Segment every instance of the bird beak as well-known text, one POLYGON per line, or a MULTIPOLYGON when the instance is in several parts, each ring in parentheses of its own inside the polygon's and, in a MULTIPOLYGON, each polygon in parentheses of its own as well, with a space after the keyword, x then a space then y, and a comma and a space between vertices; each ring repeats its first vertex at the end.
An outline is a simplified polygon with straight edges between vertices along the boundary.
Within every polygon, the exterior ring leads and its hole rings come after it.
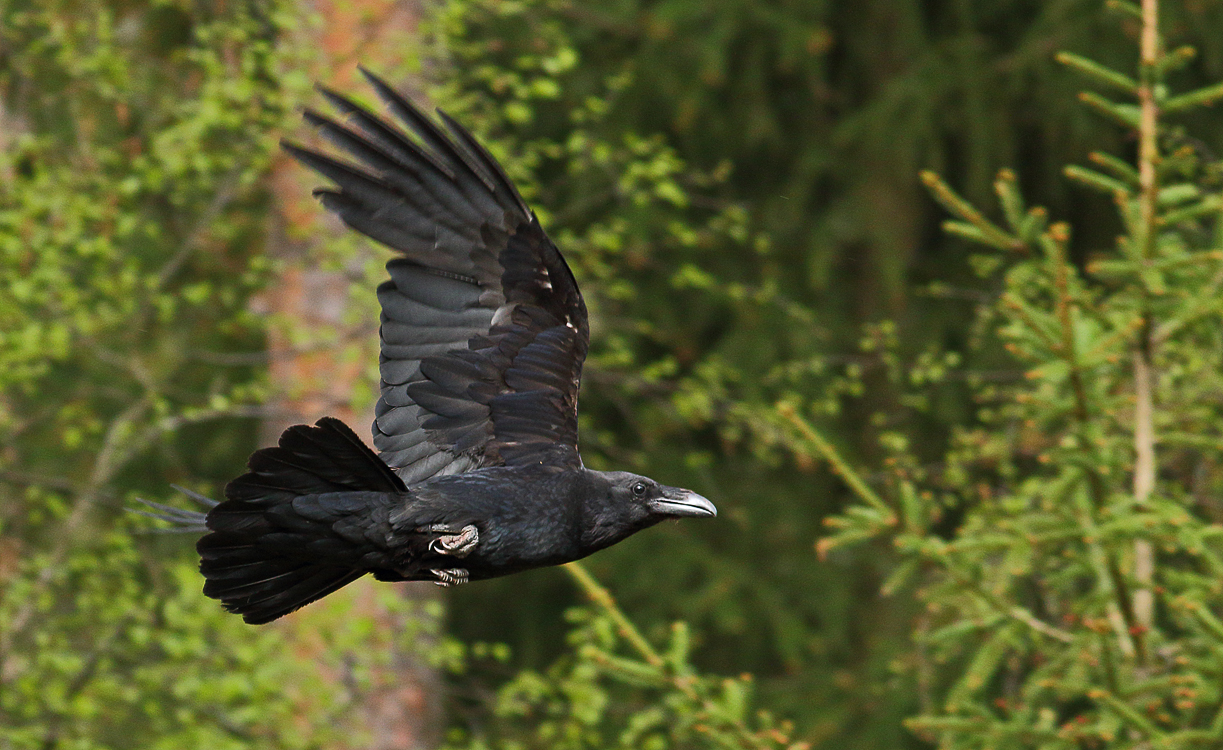
POLYGON ((662 497, 649 503, 651 510, 655 513, 668 516, 681 517, 717 517, 717 509, 708 499, 694 492, 684 489, 669 487, 662 487, 662 497))

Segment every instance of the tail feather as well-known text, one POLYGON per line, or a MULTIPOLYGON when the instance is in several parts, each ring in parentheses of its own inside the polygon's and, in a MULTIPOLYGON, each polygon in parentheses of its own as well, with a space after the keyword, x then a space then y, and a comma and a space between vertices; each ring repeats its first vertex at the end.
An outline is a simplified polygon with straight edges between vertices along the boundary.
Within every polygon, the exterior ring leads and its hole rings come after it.
POLYGON ((215 581, 219 582, 227 580, 260 580, 266 577, 274 575, 282 571, 284 566, 277 563, 263 560, 257 560, 250 562, 233 563, 222 561, 211 571, 210 581, 215 581))
MULTIPOLYGON (((135 498, 139 502, 157 512, 152 512, 134 508, 127 508, 129 512, 163 521, 170 522, 174 526, 153 530, 158 533, 199 533, 209 531, 206 523, 207 513, 189 510, 150 501, 140 498, 135 498)), ((220 503, 205 496, 178 486, 171 485, 208 509, 214 508, 220 503)))
POLYGON ((262 449, 251 456, 248 473, 232 481, 225 490, 227 500, 208 511, 206 522, 210 533, 198 541, 205 595, 219 599, 228 611, 240 614, 250 624, 270 622, 341 588, 368 572, 355 565, 362 551, 334 533, 332 525, 344 512, 361 512, 383 493, 404 492, 403 482, 339 420, 325 418, 313 426, 296 425, 284 431, 277 447, 262 449), (309 502, 310 511, 302 514, 294 501, 303 496, 350 492, 327 499, 323 511, 309 502))
POLYGON ((333 592, 364 575, 365 571, 314 564, 301 564, 271 575, 262 574, 251 580, 243 579, 207 578, 203 593, 211 597, 221 599, 227 611, 242 615, 244 620, 251 624, 262 624, 275 620, 333 592), (243 581, 234 586, 233 580, 243 581))

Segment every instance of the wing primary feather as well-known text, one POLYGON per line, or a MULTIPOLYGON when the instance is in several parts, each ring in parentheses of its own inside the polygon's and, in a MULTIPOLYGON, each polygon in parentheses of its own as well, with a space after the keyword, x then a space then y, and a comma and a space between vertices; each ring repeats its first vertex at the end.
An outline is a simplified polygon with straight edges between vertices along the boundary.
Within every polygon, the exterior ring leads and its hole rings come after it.
POLYGON ((418 225, 427 225, 430 220, 445 224, 457 233, 474 239, 473 220, 479 217, 478 211, 464 199, 459 191, 452 188, 445 191, 450 199, 445 205, 437 194, 444 189, 437 181, 446 179, 443 174, 428 176, 421 173, 428 169, 424 164, 408 164, 388 151, 379 143, 317 112, 308 109, 303 112, 303 117, 330 141, 359 159, 366 166, 377 170, 379 179, 387 185, 403 191, 425 211, 417 209, 418 225))
POLYGON ((302 113, 304 119, 319 130, 324 137, 339 147, 353 154, 368 165, 376 168, 384 175, 393 174, 395 169, 406 168, 415 171, 420 165, 407 163, 390 152, 381 144, 316 111, 306 108, 302 113))
POLYGON ((303 111, 303 117, 321 130, 324 136, 340 147, 379 169, 381 177, 408 191, 412 199, 433 209, 428 216, 462 233, 470 233, 475 240, 476 229, 485 218, 480 209, 456 184, 454 172, 429 151, 422 149, 403 134, 358 108, 351 115, 361 123, 370 126, 359 132, 310 109, 303 111), (371 123, 376 123, 380 129, 375 132, 371 123), (459 221, 444 221, 451 216, 459 221), (407 174, 396 177, 401 170, 407 174))
POLYGON ((282 140, 281 147, 302 163, 336 182, 341 188, 357 198, 371 198, 392 203, 401 200, 392 186, 372 175, 351 165, 334 158, 282 140))
POLYGON ((479 157, 485 170, 497 184, 500 189, 513 198, 524 214, 528 217, 534 215, 514 184, 497 161, 477 139, 464 127, 439 108, 437 113, 453 136, 464 146, 479 157))
POLYGON ((451 180, 456 178, 455 171, 429 150, 422 148, 398 130, 347 97, 320 85, 318 89, 331 104, 346 115, 356 119, 368 135, 401 147, 418 157, 422 158, 451 180))
POLYGON ((461 148, 456 145, 443 131, 409 101, 379 77, 360 66, 361 72, 373 85, 381 98, 386 102, 391 111, 403 119, 408 126, 432 149, 440 156, 454 156, 491 191, 495 192, 496 188, 492 176, 487 174, 483 167, 461 148))

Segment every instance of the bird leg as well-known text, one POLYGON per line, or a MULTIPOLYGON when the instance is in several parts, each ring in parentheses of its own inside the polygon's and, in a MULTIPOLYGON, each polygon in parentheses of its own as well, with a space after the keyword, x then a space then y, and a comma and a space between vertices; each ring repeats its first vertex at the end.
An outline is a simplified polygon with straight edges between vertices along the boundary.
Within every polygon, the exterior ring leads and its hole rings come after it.
MULTIPOLYGON (((428 548, 431 553, 442 555, 448 555, 459 558, 466 557, 475 548, 479 541, 479 534, 476 525, 469 524, 461 529, 458 533, 444 534, 430 541, 428 548)), ((450 531, 449 527, 441 524, 428 527, 428 531, 450 531)))
POLYGON ((469 579, 469 574, 466 569, 458 568, 447 569, 445 568, 436 568, 429 571, 438 578, 434 583, 439 586, 446 587, 467 583, 469 579))

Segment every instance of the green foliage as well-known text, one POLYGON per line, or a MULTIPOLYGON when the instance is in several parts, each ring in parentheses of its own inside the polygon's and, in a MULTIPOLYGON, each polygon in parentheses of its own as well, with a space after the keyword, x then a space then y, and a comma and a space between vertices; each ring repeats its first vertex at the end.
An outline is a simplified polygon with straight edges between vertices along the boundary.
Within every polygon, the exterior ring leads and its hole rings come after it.
POLYGON ((523 669, 498 691, 494 712, 498 720, 490 731, 471 738, 459 729, 452 732, 451 748, 505 748, 546 747, 561 750, 612 748, 655 750, 714 747, 766 750, 807 750, 808 744, 791 740, 792 724, 777 721, 765 710, 752 715, 752 675, 721 679, 699 674, 690 663, 691 633, 684 622, 673 623, 664 650, 656 650, 625 617, 611 597, 578 563, 567 568, 598 606, 568 610, 566 617, 573 627, 566 640, 568 653, 542 673, 523 669))
MULTIPOLYGON (((1117 67, 1133 57, 1131 47, 1092 2, 947 3, 692 2, 688 0, 620 0, 595 5, 548 0, 448 2, 431 25, 422 68, 441 81, 436 102, 477 122, 531 196, 584 284, 596 329, 582 397, 582 447, 594 465, 630 466, 717 499, 724 514, 717 524, 661 529, 601 554, 591 563, 648 631, 680 617, 703 635, 698 665, 732 674, 750 665, 763 700, 795 719, 805 736, 847 747, 893 746, 910 740, 891 730, 917 703, 896 668, 913 616, 905 601, 873 598, 890 565, 890 547, 846 550, 813 565, 811 547, 824 517, 847 502, 845 488, 814 467, 809 450, 777 424, 772 405, 790 397, 832 420, 833 441, 856 459, 881 461, 880 433, 907 432, 921 463, 939 459, 957 426, 976 419, 968 380, 939 353, 980 335, 969 323, 980 285, 970 274, 963 243, 938 238, 936 210, 915 176, 923 166, 948 172, 971 200, 985 199, 999 165, 1022 162, 1025 194, 1075 219, 1080 243, 1100 244, 1117 232, 1111 204, 1062 180, 1061 163, 1091 146, 1125 152, 1125 138, 1070 96, 1074 76, 1053 62, 1051 51, 1063 47, 1117 67), (911 372, 938 381, 920 394, 893 384, 890 374, 911 372), (874 350, 854 350, 861 322, 897 319, 873 328, 874 350), (665 549, 666 571, 639 563, 665 549), (659 197, 674 184, 687 198, 679 205, 659 197), (658 182, 619 183, 622 174, 651 175, 658 182)), ((455 594, 454 628, 466 638, 509 641, 518 662, 541 668, 560 652, 559 612, 573 596, 557 574, 540 573, 455 594)), ((1170 18, 1202 52, 1171 75, 1190 83, 1220 73, 1219 18, 1212 7, 1195 4, 1170 18)), ((992 349, 976 354, 971 365, 998 375, 1014 366, 992 349)), ((1198 130, 1211 144, 1218 127, 1198 130)))
POLYGON ((270 145, 250 137, 281 122, 293 91, 271 81, 282 62, 274 50, 280 22, 249 13, 195 18, 173 6, 76 14, 71 3, 31 9, 9 3, 1 7, 7 54, 4 78, 9 142, 1 157, 0 230, 3 250, 0 363, 7 465, 31 474, 29 483, 77 493, 87 484, 96 495, 153 443, 179 427, 228 415, 259 397, 254 367, 233 367, 229 373, 203 361, 211 355, 224 360, 224 349, 257 349, 262 343, 260 326, 245 304, 266 276, 265 263, 244 247, 257 247, 264 228, 249 209, 262 205, 263 193, 254 184, 268 164, 270 145), (173 43, 162 35, 175 30, 182 36, 173 43))
MULTIPOLYGON (((883 435, 888 456, 881 497, 865 485, 854 487, 863 502, 829 521, 835 532, 821 543, 825 552, 872 537, 891 539, 901 559, 884 588, 889 594, 913 586, 926 606, 907 660, 916 677, 923 709, 906 723, 913 731, 945 748, 1206 747, 1223 743, 1219 609, 1223 564, 1217 497, 1223 482, 1218 426, 1223 418, 1223 299, 1218 292, 1223 275, 1223 166, 1176 122, 1173 116, 1214 99, 1217 85, 1174 95, 1164 81, 1170 69, 1189 52, 1165 52, 1151 12, 1136 74, 1128 75, 1086 58, 1064 54, 1063 63, 1129 98, 1120 101, 1085 95, 1082 101, 1136 131, 1139 147, 1134 162, 1106 153, 1092 153, 1093 167, 1068 167, 1067 177, 1111 196, 1125 231, 1112 249, 1088 249, 1085 267, 1072 261, 1070 225, 1046 223, 1044 209, 1026 209, 1013 173, 1004 170, 995 183, 1003 221, 990 220, 931 173, 924 176, 936 199, 955 216, 945 229, 990 248, 974 264, 998 285, 998 294, 980 305, 977 326, 982 345, 997 336, 1023 376, 992 383, 965 371, 979 406, 979 425, 960 427, 944 460, 926 464, 912 451, 913 437, 897 431, 883 435)), ((781 409, 815 453, 840 462, 835 449, 790 406, 781 409)), ((912 386, 948 377, 948 370, 907 378, 912 386)))
MULTIPOLYGON (((785 276, 767 236, 751 229, 743 205, 720 197, 731 174, 727 164, 695 169, 658 135, 646 134, 623 118, 622 105, 649 75, 621 56, 601 61, 582 52, 563 8, 551 3, 455 2, 433 21, 431 47, 447 74, 436 98, 443 107, 476 123, 528 195, 582 283, 592 318, 592 351, 585 370, 581 419, 584 456, 593 467, 633 467, 718 497, 758 495, 753 513, 731 511, 734 525, 706 529, 704 536, 665 527, 653 532, 670 549, 667 580, 638 565, 644 542, 632 541, 599 556, 600 570, 616 576, 616 589, 648 618, 661 623, 680 615, 759 662, 796 666, 812 656, 813 639, 806 623, 823 618, 822 605, 847 597, 809 598, 798 593, 821 588, 821 576, 810 565, 810 513, 790 500, 793 475, 775 470, 785 438, 768 416, 779 388, 813 387, 830 368, 819 352, 828 334, 808 309, 779 293, 778 277, 785 276), (758 561, 763 568, 717 564, 715 550, 733 559, 758 561), (750 627, 758 612, 767 612, 767 628, 750 627), (766 539, 764 528, 784 529, 766 539)), ((531 585, 539 597, 522 608, 520 585, 484 586, 478 603, 459 592, 455 620, 487 621, 476 614, 491 598, 504 597, 507 610, 555 621, 561 580, 531 585)), ((515 627, 533 631, 548 624, 519 622, 515 627)), ((716 665, 735 670, 735 659, 716 665)))
MULTIPOLYGON (((1219 731, 1218 491, 1220 170, 1205 148, 1214 143, 1223 48, 1216 2, 1171 9, 1165 26, 1195 41, 1127 71, 1138 26, 1121 2, 1124 34, 1105 35, 1095 1, 827 3, 785 0, 452 1, 437 8, 421 63, 442 82, 436 100, 479 130, 525 190, 584 285, 595 328, 582 401, 583 450, 591 465, 635 468, 717 499, 719 522, 658 527, 592 560, 641 629, 591 580, 573 572, 595 606, 570 611, 574 594, 563 574, 541 571, 457 592, 450 612, 457 633, 510 645, 462 647, 434 632, 388 589, 348 589, 292 618, 289 631, 249 629, 202 597, 183 544, 143 535, 135 548, 118 508, 136 495, 165 500, 169 481, 213 490, 249 453, 262 397, 266 326, 249 304, 275 270, 262 253, 268 203, 262 184, 278 131, 306 93, 296 6, 282 0, 221 4, 0 2, 0 289, 0 681, 0 746, 317 747, 363 742, 354 710, 390 678, 391 651, 424 638, 461 693, 491 675, 514 674, 449 737, 452 747, 791 747, 795 737, 833 748, 921 747, 899 722, 950 748, 1214 743, 1219 731), (962 262, 964 243, 939 241, 915 172, 938 168, 966 197, 927 177, 934 196, 953 214, 947 233, 991 248, 962 262), (1158 152, 1133 162, 1128 131, 1146 128, 1137 95, 1159 98, 1158 152), (1000 163, 1023 163, 1023 197, 1011 172, 996 179, 1000 211, 977 211, 1000 163), (367 594, 405 629, 396 637, 353 610, 367 594), (829 425, 830 439, 778 416, 777 402, 829 425), (1078 107, 1065 90, 1072 70, 1099 85, 1078 107), (1138 441, 1140 392, 1150 393, 1149 452, 1138 441), (1099 149, 1085 166, 1060 166, 1088 143, 1099 149), (818 551, 811 550, 823 517, 840 509, 818 551), (852 466, 869 460, 883 470, 860 477, 852 466), (753 706, 796 719, 792 730, 753 706), (900 594, 916 587, 922 611, 900 594), (1101 251, 1119 227, 1126 241, 1101 251)), ((366 257, 352 314, 368 326, 381 264, 366 257)), ((297 331, 292 341, 337 347, 334 330, 297 331)), ((352 236, 325 260, 356 273, 352 236)))
MULTIPOLYGON (((81 553, 67 555, 48 581, 29 576, 7 582, 2 604, 5 623, 33 596, 39 599, 29 637, 5 644, 5 687, 0 693, 0 741, 9 748, 78 747, 82 748, 181 747, 242 748, 257 740, 278 747, 317 747, 336 737, 325 722, 303 727, 295 720, 311 683, 322 688, 317 672, 289 659, 268 657, 286 649, 284 635, 270 629, 254 633, 198 594, 198 574, 191 565, 174 565, 160 574, 168 580, 155 592, 133 574, 147 564, 131 544, 129 528, 114 530, 81 553), (303 692, 285 692, 285 685, 299 685, 303 692)), ((50 562, 40 554, 31 563, 50 562)))
MULTIPOLYGON (((103 4, 1 2, 0 7, 0 79, 4 103, 0 158, 0 367, 0 744, 4 748, 320 747, 340 735, 330 721, 361 693, 340 694, 307 712, 322 690, 323 659, 309 666, 292 658, 285 632, 253 631, 200 595, 196 567, 182 555, 190 546, 140 534, 120 507, 134 504, 134 494, 166 500, 170 482, 193 483, 230 473, 250 448, 250 420, 262 395, 263 327, 248 306, 270 271, 261 251, 267 201, 260 183, 275 147, 267 132, 278 127, 301 96, 302 78, 285 70, 300 65, 280 43, 296 26, 285 3, 248 3, 225 11, 163 2, 103 4)), ((343 629, 320 622, 324 642, 343 644, 343 629)))

